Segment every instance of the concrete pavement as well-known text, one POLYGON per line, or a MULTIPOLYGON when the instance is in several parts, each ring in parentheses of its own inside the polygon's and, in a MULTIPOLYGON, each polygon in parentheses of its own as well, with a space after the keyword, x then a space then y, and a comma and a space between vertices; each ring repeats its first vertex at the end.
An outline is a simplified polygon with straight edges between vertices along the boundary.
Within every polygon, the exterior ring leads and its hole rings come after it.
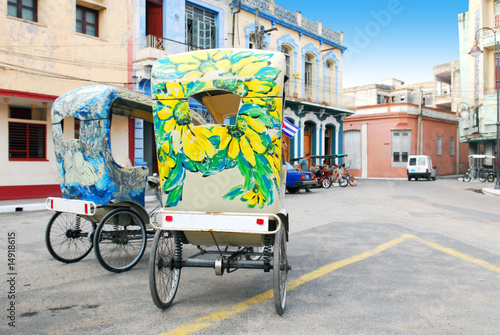
MULTIPOLYGON (((40 198, 36 199, 24 199, 16 200, 0 201, 0 213, 5 213, 23 211, 34 211, 45 210, 46 208, 45 204, 46 198, 40 198)), ((500 196, 500 190, 494 189, 494 183, 486 183, 490 187, 485 187, 481 188, 483 193, 487 195, 500 196)), ((149 190, 146 196, 146 202, 152 202, 157 201, 155 196, 153 192, 149 190)), ((463 182, 462 176, 444 176, 439 178, 457 178, 457 181, 463 182)), ((469 182, 475 184, 480 184, 485 185, 484 183, 480 183, 479 180, 473 180, 469 182)))

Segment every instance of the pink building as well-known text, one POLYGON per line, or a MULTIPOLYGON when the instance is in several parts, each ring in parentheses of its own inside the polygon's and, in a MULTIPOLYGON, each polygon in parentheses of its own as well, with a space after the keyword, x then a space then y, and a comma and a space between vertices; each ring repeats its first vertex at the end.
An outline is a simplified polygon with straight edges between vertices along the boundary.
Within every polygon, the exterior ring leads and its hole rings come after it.
POLYGON ((409 155, 416 154, 430 155, 438 175, 463 174, 467 168, 468 145, 459 142, 458 127, 458 121, 454 119, 454 113, 447 110, 406 103, 387 103, 368 106, 358 107, 355 114, 344 118, 344 152, 348 154, 346 161, 347 165, 351 167, 351 174, 359 177, 406 178, 406 167, 409 155))

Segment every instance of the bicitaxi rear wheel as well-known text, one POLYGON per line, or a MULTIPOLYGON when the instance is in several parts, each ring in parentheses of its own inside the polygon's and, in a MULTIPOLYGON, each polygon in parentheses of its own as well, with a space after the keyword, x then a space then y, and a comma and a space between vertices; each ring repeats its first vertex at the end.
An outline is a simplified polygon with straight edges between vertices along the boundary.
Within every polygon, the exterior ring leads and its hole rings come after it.
POLYGON ((342 187, 346 187, 348 185, 348 181, 346 177, 340 176, 339 175, 339 179, 338 181, 340 186, 342 187))
POLYGON ((276 311, 278 315, 282 315, 284 311, 286 302, 287 278, 289 267, 287 258, 286 245, 286 239, 285 228, 286 227, 282 226, 275 236, 273 260, 273 280, 274 298, 276 311))
POLYGON ((331 180, 329 179, 331 178, 326 177, 322 179, 322 187, 326 189, 330 188, 332 184, 331 180))
POLYGON ((57 260, 66 263, 71 263, 80 261, 88 255, 92 249, 93 245, 92 235, 96 228, 95 223, 77 214, 62 212, 56 212, 50 220, 46 228, 45 237, 46 246, 50 254, 57 260))
POLYGON ((145 225, 141 217, 134 211, 128 208, 118 208, 111 211, 103 218, 96 231, 94 239, 96 257, 101 265, 106 269, 113 272, 122 272, 130 270, 139 262, 143 255, 146 248, 147 238, 145 225))
POLYGON ((169 231, 157 230, 152 244, 149 262, 149 282, 150 290, 153 301, 158 308, 165 309, 171 305, 176 294, 180 279, 180 275, 181 269, 174 266, 174 261, 177 256, 177 261, 180 262, 182 257, 181 252, 181 243, 177 238, 177 233, 169 231), (176 257, 176 249, 178 254, 176 257))
POLYGON ((354 177, 350 176, 349 175, 348 180, 349 185, 354 186, 358 185, 357 184, 357 181, 354 177))

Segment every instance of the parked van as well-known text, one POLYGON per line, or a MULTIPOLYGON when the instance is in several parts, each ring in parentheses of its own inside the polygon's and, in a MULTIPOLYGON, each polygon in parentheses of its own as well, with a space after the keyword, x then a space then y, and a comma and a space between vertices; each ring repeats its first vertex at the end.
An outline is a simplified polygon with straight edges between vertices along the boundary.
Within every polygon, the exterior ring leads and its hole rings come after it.
POLYGON ((419 178, 426 178, 427 180, 436 179, 436 174, 435 167, 433 167, 431 157, 426 155, 410 155, 408 160, 407 167, 407 171, 408 181, 410 181, 413 177, 416 181, 419 178))

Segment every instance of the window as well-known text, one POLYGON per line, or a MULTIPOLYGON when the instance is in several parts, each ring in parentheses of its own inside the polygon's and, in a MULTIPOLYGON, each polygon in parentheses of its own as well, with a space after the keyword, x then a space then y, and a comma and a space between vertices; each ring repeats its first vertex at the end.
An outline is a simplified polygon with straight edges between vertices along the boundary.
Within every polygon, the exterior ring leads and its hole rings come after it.
POLYGON ((454 137, 450 137, 450 156, 454 156, 455 154, 455 139, 454 137))
POLYGON ((325 102, 332 104, 331 97, 332 95, 333 97, 332 90, 332 78, 333 78, 332 74, 333 66, 331 62, 326 62, 325 75, 325 95, 324 93, 325 102))
POLYGON ((16 17, 21 19, 30 21, 37 22, 37 0, 7 0, 8 10, 8 16, 16 17))
POLYGON ((247 48, 251 49, 255 49, 256 44, 255 37, 256 39, 256 34, 253 32, 250 33, 249 42, 249 47, 247 48))
POLYGON ((311 97, 312 95, 312 84, 313 80, 312 78, 313 74, 312 57, 309 55, 305 55, 304 68, 304 81, 306 96, 311 97))
POLYGON ((442 138, 441 136, 437 136, 437 149, 436 153, 437 155, 441 155, 442 153, 442 138))
POLYGON ((197 7, 187 4, 186 7, 186 24, 185 28, 186 32, 186 44, 198 48, 205 49, 216 48, 216 26, 215 22, 216 14, 197 7))
POLYGON ((95 10, 81 6, 77 5, 76 8, 76 32, 88 35, 98 37, 98 24, 99 12, 95 10))
POLYGON ((8 126, 9 132, 8 136, 9 142, 9 160, 46 160, 46 124, 25 122, 21 122, 21 120, 44 120, 44 115, 28 108, 22 108, 10 107, 10 119, 19 119, 19 121, 9 121, 8 126))
POLYGON ((281 45, 281 51, 285 56, 285 63, 286 65, 285 74, 288 78, 287 82, 285 83, 286 87, 286 94, 290 94, 293 80, 291 70, 291 51, 289 47, 281 45))
POLYGON ((392 132, 392 167, 404 167, 408 161, 408 157, 411 149, 411 132, 404 130, 396 130, 392 132))

